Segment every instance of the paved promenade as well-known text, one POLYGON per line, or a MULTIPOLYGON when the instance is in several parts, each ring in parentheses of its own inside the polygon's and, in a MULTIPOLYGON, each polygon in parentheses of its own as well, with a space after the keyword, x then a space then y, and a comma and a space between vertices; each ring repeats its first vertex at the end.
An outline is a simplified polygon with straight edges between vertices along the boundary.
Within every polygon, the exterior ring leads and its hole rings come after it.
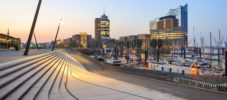
POLYGON ((117 80, 104 76, 94 73, 88 71, 77 61, 65 52, 62 50, 58 51, 52 52, 24 58, 19 60, 18 60, 0 64, 0 99, 14 100, 18 99, 23 100, 29 100, 33 99, 42 100, 148 100, 155 99, 159 100, 162 99, 183 100, 183 98, 176 97, 172 95, 167 94, 156 91, 151 91, 143 87, 126 82, 117 80), (166 96, 160 96, 164 94, 166 96))
POLYGON ((174 96, 178 98, 192 100, 226 100, 227 96, 226 94, 223 94, 209 91, 193 88, 186 86, 179 85, 171 83, 169 83, 165 81, 156 80, 155 78, 149 77, 144 77, 138 76, 134 74, 133 73, 129 74, 122 73, 122 71, 116 70, 117 66, 112 66, 108 64, 100 62, 99 62, 88 57, 86 57, 77 52, 77 53, 71 51, 67 51, 75 58, 88 70, 94 73, 111 78, 117 80, 122 81, 139 86, 144 87, 150 91, 154 91, 159 92, 156 96, 160 98, 155 98, 155 96, 152 98, 155 100, 169 100, 171 99, 167 96, 164 96, 167 94, 171 96, 174 96))
POLYGON ((5 62, 19 59, 34 55, 45 53, 52 51, 49 49, 38 49, 40 50, 34 49, 30 49, 29 54, 28 56, 23 56, 24 50, 14 51, 10 50, 12 51, 5 51, 7 50, 1 51, 0 52, 0 63, 1 63, 5 62))
POLYGON ((227 95, 214 93, 196 89, 189 88, 172 84, 167 83, 145 78, 139 77, 133 75, 116 72, 110 69, 107 70, 103 69, 105 66, 95 63, 91 60, 85 58, 72 51, 58 50, 57 51, 45 53, 16 60, 0 64, 0 100, 40 100, 185 100, 189 99, 194 100, 225 100, 227 97, 227 95))

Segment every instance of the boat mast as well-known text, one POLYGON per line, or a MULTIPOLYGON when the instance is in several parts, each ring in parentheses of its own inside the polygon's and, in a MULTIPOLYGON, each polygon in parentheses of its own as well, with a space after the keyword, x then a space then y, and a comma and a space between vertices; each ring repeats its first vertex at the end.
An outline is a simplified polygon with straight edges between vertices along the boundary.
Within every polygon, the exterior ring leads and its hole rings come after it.
POLYGON ((219 31, 219 35, 218 48, 218 68, 220 69, 221 68, 220 61, 220 54, 221 42, 221 37, 220 28, 219 31))
POLYGON ((205 37, 201 36, 201 58, 203 53, 204 55, 204 38, 205 37))
POLYGON ((212 67, 212 33, 210 31, 210 66, 208 67, 212 67))
POLYGON ((194 36, 193 40, 194 44, 194 48, 196 48, 196 44, 195 33, 195 28, 193 26, 193 32, 194 36))

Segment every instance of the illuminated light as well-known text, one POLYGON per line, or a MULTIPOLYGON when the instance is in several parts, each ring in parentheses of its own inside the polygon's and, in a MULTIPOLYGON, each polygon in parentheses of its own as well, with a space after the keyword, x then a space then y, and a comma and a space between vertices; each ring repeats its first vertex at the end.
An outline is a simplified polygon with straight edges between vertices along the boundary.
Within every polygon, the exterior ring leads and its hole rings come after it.
POLYGON ((81 73, 77 71, 76 72, 72 72, 71 75, 74 77, 78 77, 81 76, 79 77, 86 75, 83 73, 81 73))
POLYGON ((57 21, 58 23, 63 24, 63 20, 61 19, 57 21))
POLYGON ((144 59, 145 59, 145 54, 141 54, 141 58, 144 59))
POLYGON ((76 77, 80 76, 80 73, 76 73, 74 72, 70 74, 74 77, 76 77))
POLYGON ((190 71, 192 75, 198 75, 198 69, 196 68, 190 68, 190 71))
POLYGON ((105 31, 101 31, 102 36, 103 35, 107 33, 105 31))
POLYGON ((103 48, 107 48, 107 45, 103 44, 102 48, 103 46, 103 48))

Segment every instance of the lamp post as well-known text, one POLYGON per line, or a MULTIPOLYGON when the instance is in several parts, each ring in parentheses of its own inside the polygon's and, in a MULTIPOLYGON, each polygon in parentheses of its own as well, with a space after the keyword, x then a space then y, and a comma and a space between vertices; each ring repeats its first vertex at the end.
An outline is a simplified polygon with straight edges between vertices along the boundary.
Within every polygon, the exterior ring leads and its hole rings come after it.
POLYGON ((35 33, 34 32, 34 37, 36 44, 37 49, 39 49, 39 48, 36 37, 35 33))
POLYGON ((225 51, 225 77, 227 77, 227 51, 225 51))
POLYGON ((7 49, 9 49, 9 30, 8 28, 7 39, 7 49))
POLYGON ((157 38, 157 62, 159 62, 159 35, 157 38))
POLYGON ((53 52, 56 44, 56 43, 58 35, 62 21, 62 19, 60 19, 60 20, 57 31, 55 38, 55 40, 53 44, 52 50, 53 52))
POLYGON ((35 15, 33 21, 32 25, 29 36, 27 41, 26 46, 24 53, 24 56, 27 56, 28 54, 30 45, 34 31, 36 23, 38 16, 40 8, 42 1, 43 0, 39 0, 38 4, 35 15))
POLYGON ((186 40, 187 36, 186 37, 184 33, 183 38, 183 44, 184 42, 183 47, 183 58, 186 59, 186 49, 187 41, 186 43, 187 38, 186 40))

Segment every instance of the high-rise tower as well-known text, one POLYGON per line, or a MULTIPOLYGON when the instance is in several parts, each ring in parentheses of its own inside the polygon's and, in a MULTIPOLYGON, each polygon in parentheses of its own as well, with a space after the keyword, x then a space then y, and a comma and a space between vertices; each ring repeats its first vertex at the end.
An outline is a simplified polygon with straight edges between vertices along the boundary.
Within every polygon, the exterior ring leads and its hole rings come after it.
POLYGON ((102 48, 107 46, 108 42, 110 39, 110 19, 109 21, 108 16, 105 15, 105 12, 100 18, 96 18, 95 21, 95 38, 97 42, 97 46, 102 48))
POLYGON ((98 39, 103 39, 110 38, 110 20, 108 19, 108 15, 107 17, 104 13, 101 17, 102 18, 96 18, 95 21, 95 38, 98 39))

